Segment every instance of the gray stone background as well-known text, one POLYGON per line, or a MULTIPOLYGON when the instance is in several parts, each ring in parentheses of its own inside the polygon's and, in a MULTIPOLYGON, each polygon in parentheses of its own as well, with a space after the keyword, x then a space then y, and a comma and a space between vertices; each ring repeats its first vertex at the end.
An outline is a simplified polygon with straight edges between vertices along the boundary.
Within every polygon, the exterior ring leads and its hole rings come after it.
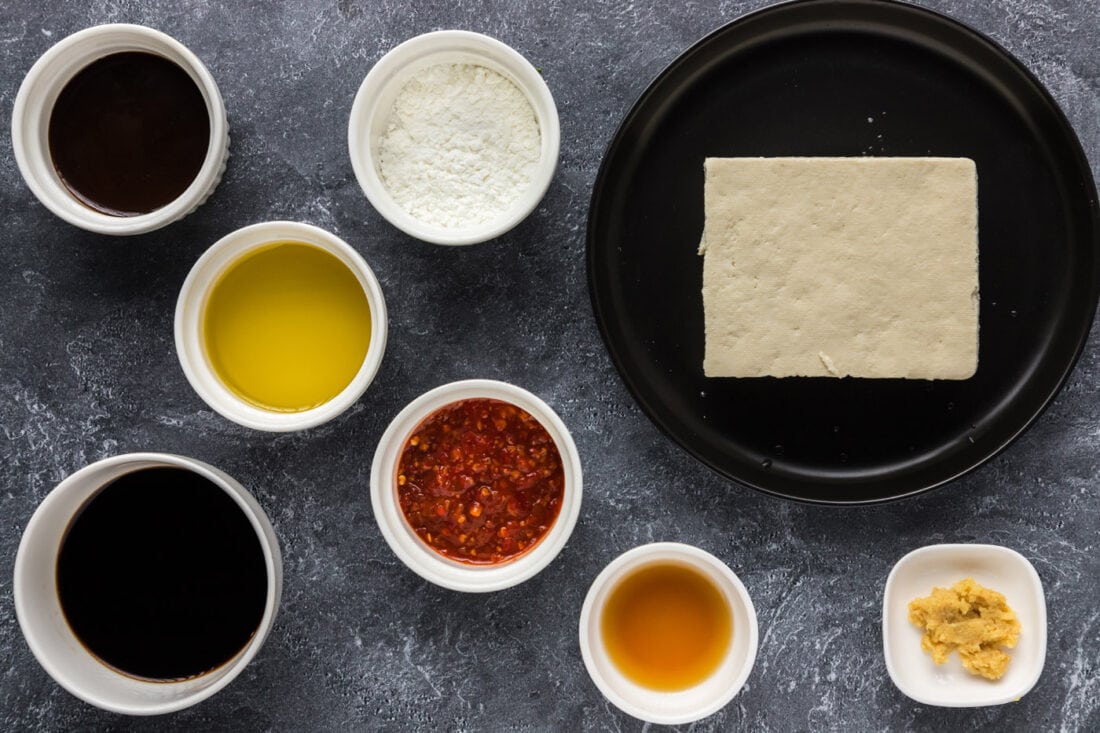
MULTIPOLYGON (((0 729, 276 730, 419 729, 540 730, 638 730, 644 726, 607 704, 585 674, 577 643, 576 622, 587 586, 608 560, 638 544, 655 540, 689 541, 724 558, 744 580, 758 608, 762 641, 756 667, 740 696, 694 730, 1100 730, 1100 350, 1094 337, 1063 393, 1031 430, 1000 457, 950 487, 901 503, 852 511, 804 506, 760 496, 710 473, 657 431, 626 393, 597 333, 585 284, 584 237, 588 200, 601 155, 623 114, 654 75, 697 38, 767 0, 696 2, 598 0, 531 2, 317 0, 266 2, 5 0, 0 8, 0 427, 0 729), (18 631, 11 596, 12 565, 20 534, 37 503, 67 474, 96 459, 139 449, 192 455, 227 470, 253 491, 274 522, 285 556, 285 589, 275 629, 255 662, 227 690, 188 711, 155 719, 129 719, 98 711, 62 691, 35 662, 18 631), (222 87, 232 127, 232 157, 223 183, 200 211, 164 230, 131 239, 91 235, 53 218, 25 188, 12 158, 7 122, 21 77, 50 44, 88 25, 121 21, 147 24, 181 39, 205 61, 222 87), (543 204, 521 227, 493 242, 456 251, 411 240, 383 221, 362 196, 346 155, 346 123, 354 94, 368 69, 387 49, 414 35, 443 27, 476 30, 503 39, 541 68, 560 108, 562 135, 560 168, 543 204), (516 589, 483 596, 447 592, 418 579, 391 554, 372 518, 367 489, 373 447, 390 418, 408 401, 437 384, 473 376, 513 381, 544 397, 571 427, 587 473, 582 516, 570 543, 549 569, 516 589), (172 342, 172 311, 181 281, 203 249, 236 227, 277 217, 311 222, 339 234, 363 254, 379 277, 390 307, 390 341, 381 372, 364 398, 340 420, 302 434, 276 436, 238 428, 211 412, 190 390, 177 363, 172 342), (880 595, 892 563, 915 547, 946 541, 998 543, 1018 549, 1035 564, 1047 590, 1050 635, 1046 668, 1036 688, 1020 702, 994 708, 953 710, 917 705, 890 683, 881 654, 880 595)), ((1100 163, 1100 4, 1095 0, 920 0, 983 31, 1012 51, 1047 85, 1074 125, 1095 170, 1100 163)))

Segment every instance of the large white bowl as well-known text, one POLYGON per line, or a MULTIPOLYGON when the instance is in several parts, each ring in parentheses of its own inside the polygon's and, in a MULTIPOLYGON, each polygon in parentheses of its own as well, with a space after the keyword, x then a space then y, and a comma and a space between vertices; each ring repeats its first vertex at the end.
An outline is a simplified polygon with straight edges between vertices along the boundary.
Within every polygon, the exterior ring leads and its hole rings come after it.
POLYGON ((40 57, 27 74, 16 97, 12 119, 12 142, 17 165, 30 190, 55 215, 84 230, 113 235, 134 235, 155 230, 184 217, 203 203, 221 180, 229 153, 228 123, 224 103, 215 80, 203 63, 180 42, 161 32, 140 25, 110 24, 84 29, 61 40, 40 57), (48 129, 53 106, 63 88, 78 72, 97 59, 114 53, 142 51, 163 57, 179 65, 196 83, 206 103, 210 124, 210 139, 206 157, 196 177, 181 195, 166 205, 149 213, 133 216, 112 216, 95 210, 78 201, 62 183, 53 165, 49 150, 48 129))
POLYGON ((586 669, 601 693, 618 708, 640 720, 663 725, 678 725, 702 719, 722 709, 743 687, 754 665, 758 647, 758 624, 754 606, 744 585, 732 570, 715 556, 699 548, 679 543, 662 542, 640 546, 626 552, 611 562, 594 580, 583 604, 579 622, 579 643, 586 669), (601 635, 601 618, 611 592, 625 576, 645 566, 665 563, 676 563, 688 566, 702 573, 711 580, 727 601, 733 620, 733 634, 727 653, 714 673, 697 685, 681 691, 659 691, 642 686, 625 676, 610 659, 601 635))
POLYGON ((251 225, 230 233, 211 246, 196 262, 182 286, 175 313, 174 329, 176 350, 183 371, 198 395, 215 411, 240 425, 263 431, 284 432, 314 427, 338 416, 358 400, 373 380, 381 364, 387 340, 388 322, 384 296, 374 273, 360 255, 346 242, 325 230, 303 223, 275 221, 251 225), (282 241, 302 242, 322 248, 342 261, 357 278, 367 298, 371 317, 371 334, 363 364, 349 384, 332 399, 314 408, 298 412, 279 412, 262 409, 243 400, 225 386, 214 371, 203 346, 203 314, 208 294, 223 273, 246 253, 272 243, 282 241))
POLYGON ((179 710, 204 700, 229 684, 256 656, 272 628, 281 595, 282 567, 278 541, 267 515, 248 491, 227 474, 198 460, 169 454, 135 453, 107 458, 78 470, 55 487, 37 508, 23 534, 15 560, 13 593, 16 615, 29 647, 43 668, 63 687, 81 699, 106 710, 133 715, 155 715, 179 710), (59 548, 68 526, 85 502, 110 482, 132 471, 157 467, 174 467, 189 470, 210 480, 233 498, 254 528, 262 550, 267 571, 268 588, 263 615, 253 637, 235 657, 218 668, 195 678, 176 682, 152 682, 129 677, 106 666, 88 652, 69 627, 58 599, 56 573, 59 548))
POLYGON ((415 238, 441 245, 465 245, 486 241, 508 232, 532 212, 546 193, 556 169, 560 146, 560 127, 556 104, 542 76, 521 54, 505 44, 485 35, 461 30, 443 30, 417 36, 402 43, 383 56, 367 74, 354 100, 349 121, 348 144, 352 165, 359 183, 370 202, 378 212, 395 226, 415 238), (444 63, 463 63, 480 65, 499 73, 513 82, 525 95, 533 110, 540 129, 540 158, 529 185, 508 210, 495 220, 465 229, 444 228, 418 220, 396 202, 383 182, 378 165, 378 149, 395 100, 407 80, 422 68, 444 63))
POLYGON ((397 556, 412 570, 425 579, 443 587, 464 592, 490 592, 514 586, 530 578, 547 566, 561 551, 574 529, 579 513, 582 495, 582 474, 579 455, 569 431, 554 411, 538 397, 514 385, 492 380, 466 380, 440 386, 415 399, 393 419, 380 440, 372 463, 370 492, 374 514, 384 538, 397 556), (444 557, 429 547, 415 534, 400 508, 397 492, 397 467, 403 447, 416 428, 430 415, 444 406, 468 399, 494 399, 513 404, 527 411, 547 430, 559 451, 564 471, 563 499, 557 519, 548 532, 535 546, 515 559, 498 564, 481 566, 461 563, 444 557))

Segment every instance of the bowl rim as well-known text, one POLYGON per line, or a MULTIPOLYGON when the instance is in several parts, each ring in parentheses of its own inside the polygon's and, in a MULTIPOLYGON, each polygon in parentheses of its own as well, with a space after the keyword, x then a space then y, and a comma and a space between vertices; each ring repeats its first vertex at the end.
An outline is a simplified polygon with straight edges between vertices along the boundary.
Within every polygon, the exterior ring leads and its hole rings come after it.
POLYGON ((224 101, 214 77, 201 60, 184 44, 166 33, 143 25, 124 23, 109 23, 86 28, 60 39, 37 59, 25 76, 17 92, 12 112, 11 139, 17 166, 30 191, 49 211, 68 223, 91 232, 121 236, 137 235, 159 229, 182 218, 201 205, 217 186, 225 168, 229 146, 228 121, 224 101), (128 50, 137 50, 161 56, 178 65, 192 78, 206 103, 210 125, 210 140, 202 166, 190 184, 176 199, 153 211, 133 216, 112 216, 95 210, 78 201, 59 180, 47 153, 44 159, 39 152, 44 144, 40 120, 51 113, 58 92, 80 71, 95 60, 128 50), (62 74, 53 73, 57 66, 66 67, 62 74))
MULTIPOLYGON (((604 567, 591 584, 584 600, 578 622, 579 644, 585 667, 592 681, 607 700, 631 716, 650 723, 665 725, 677 725, 698 721, 721 710, 742 690, 754 667, 759 645, 759 622, 750 594, 738 575, 721 559, 701 548, 678 542, 654 542, 634 547, 621 554, 604 567), (627 679, 625 683, 652 696, 652 705, 636 704, 628 699, 605 677, 598 664, 591 639, 595 639, 597 646, 603 646, 599 630, 601 613, 611 591, 622 579, 637 569, 662 562, 674 562, 688 565, 707 576, 711 582, 721 588, 731 604, 731 615, 736 616, 739 609, 744 615, 749 627, 739 631, 735 623, 735 633, 748 633, 748 640, 744 658, 737 667, 733 682, 724 688, 716 688, 717 695, 687 712, 669 713, 663 701, 669 697, 679 696, 691 690, 668 692, 646 689, 627 679)), ((723 665, 737 660, 732 639, 723 665)), ((712 677, 695 687, 706 684, 712 677)))
POLYGON ((507 382, 485 379, 469 379, 444 384, 425 392, 403 408, 389 424, 379 441, 372 461, 369 487, 372 510, 383 537, 396 556, 411 570, 426 580, 450 590, 475 593, 497 591, 517 585, 536 575, 556 558, 570 538, 579 516, 583 492, 583 478, 579 454, 568 428, 552 408, 531 392, 507 382), (496 399, 520 407, 536 418, 552 437, 562 460, 564 479, 562 506, 550 530, 530 549, 513 559, 494 565, 468 565, 444 557, 425 545, 408 525, 396 497, 396 466, 407 438, 423 420, 444 406, 470 399, 496 399))
POLYGON ((549 187, 557 167, 560 150, 560 120, 554 99, 540 72, 519 52, 493 37, 466 30, 446 29, 417 35, 399 44, 383 55, 367 73, 354 98, 348 122, 348 151, 356 178, 371 205, 391 224, 414 238, 437 245, 462 246, 484 242, 502 235, 514 228, 537 208, 549 187), (456 54, 480 56, 488 67, 509 78, 525 96, 539 125, 540 135, 540 157, 527 188, 510 208, 499 217, 482 225, 452 230, 422 222, 407 212, 391 196, 377 169, 371 134, 372 124, 377 116, 375 106, 393 82, 404 81, 403 70, 433 56, 456 54))
POLYGON ((388 318, 384 295, 377 278, 362 256, 340 237, 320 227, 300 222, 276 220, 247 225, 226 234, 207 249, 192 266, 179 292, 174 317, 174 340, 179 363, 191 387, 210 408, 229 420, 245 427, 268 432, 288 432, 312 428, 335 418, 352 406, 371 385, 381 366, 388 337, 388 318), (225 387, 210 364, 202 344, 202 317, 208 295, 223 273, 247 254, 271 244, 285 241, 300 242, 318 247, 338 258, 356 276, 368 301, 371 319, 371 334, 364 360, 356 374, 344 389, 325 403, 308 410, 285 413, 265 410, 247 402, 225 387))
MULTIPOLYGON (((983 543, 943 543, 923 546, 906 553, 892 567, 883 588, 881 629, 884 661, 890 678, 899 691, 916 702, 936 707, 962 708, 994 706, 1017 701, 1033 689, 1041 676, 1045 663, 1047 648, 1047 612, 1045 594, 1041 580, 1033 564, 1021 553, 1005 546, 983 543), (1000 556, 1021 572, 1036 607, 1037 616, 1034 630, 1040 642, 1038 654, 1034 661, 1032 673, 1016 686, 973 702, 939 699, 922 693, 907 683, 893 654, 890 639, 890 628, 903 624, 908 625, 908 618, 895 618, 890 609, 896 583, 901 575, 912 562, 924 556, 955 558, 970 556, 1000 556)), ((994 687, 990 692, 998 692, 994 687)))

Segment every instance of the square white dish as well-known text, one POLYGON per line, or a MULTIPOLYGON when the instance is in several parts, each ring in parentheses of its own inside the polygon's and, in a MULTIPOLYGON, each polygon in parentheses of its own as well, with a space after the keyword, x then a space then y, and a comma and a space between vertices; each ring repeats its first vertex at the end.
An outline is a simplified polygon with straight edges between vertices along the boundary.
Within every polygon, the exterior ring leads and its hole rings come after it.
POLYGON ((973 707, 997 705, 1019 700, 1036 684, 1044 666, 1047 640, 1047 621, 1045 597, 1040 578, 1031 563, 1016 551, 996 545, 966 544, 941 544, 920 548, 906 555, 894 566, 885 585, 882 616, 884 657, 890 677, 901 692, 920 703, 945 707, 973 707), (908 603, 914 599, 929 595, 934 587, 949 587, 966 576, 1005 595, 1008 604, 1016 613, 1021 625, 1021 633, 1016 647, 1010 651, 1011 661, 1003 678, 993 682, 965 671, 956 653, 944 665, 936 665, 920 645, 922 631, 908 621, 908 603))

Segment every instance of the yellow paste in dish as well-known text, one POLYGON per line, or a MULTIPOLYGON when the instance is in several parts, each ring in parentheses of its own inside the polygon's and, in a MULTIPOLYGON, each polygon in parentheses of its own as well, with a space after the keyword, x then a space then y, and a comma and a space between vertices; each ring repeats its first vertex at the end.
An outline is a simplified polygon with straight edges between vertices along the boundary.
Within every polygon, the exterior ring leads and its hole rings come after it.
POLYGON ((921 648, 930 654, 935 664, 944 664, 953 650, 958 652, 964 667, 972 674, 996 681, 1006 673, 1010 658, 1005 649, 1015 647, 1021 628, 1015 613, 1008 605, 1003 594, 980 585, 971 578, 964 578, 948 589, 935 587, 929 596, 912 600, 909 605, 909 620, 925 632, 921 640, 921 648))

